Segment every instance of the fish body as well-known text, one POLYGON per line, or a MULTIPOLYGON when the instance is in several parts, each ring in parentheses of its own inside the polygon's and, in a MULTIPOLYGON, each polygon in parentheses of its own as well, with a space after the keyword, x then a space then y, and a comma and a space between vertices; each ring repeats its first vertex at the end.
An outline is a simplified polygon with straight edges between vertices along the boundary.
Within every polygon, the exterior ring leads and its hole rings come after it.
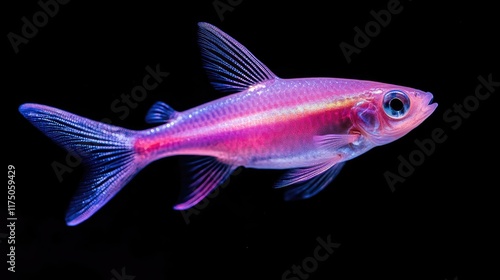
POLYGON ((19 111, 38 128, 63 147, 81 155, 88 168, 87 174, 70 205, 66 219, 68 225, 76 225, 89 218, 120 190, 139 171, 153 161, 170 156, 193 155, 198 157, 190 163, 190 180, 182 190, 179 201, 174 208, 180 210, 192 207, 223 182, 239 166, 261 169, 287 169, 287 172, 275 187, 289 187, 284 198, 288 200, 309 198, 325 188, 340 171, 345 162, 362 154, 374 147, 389 143, 405 135, 432 114, 438 104, 432 102, 432 94, 412 88, 370 81, 332 78, 307 78, 287 79, 279 78, 243 46, 224 32, 207 23, 200 23, 199 41, 205 68, 215 88, 232 94, 179 113, 163 102, 155 103, 146 116, 146 122, 159 125, 145 130, 135 131, 94 121, 54 108, 37 104, 22 104, 19 111))
MULTIPOLYGON (((137 150, 143 151, 145 157, 153 160, 174 155, 202 155, 216 157, 226 162, 241 166, 263 169, 283 169, 305 167, 320 163, 330 158, 332 152, 326 147, 318 147, 313 138, 317 135, 340 134, 344 135, 356 129, 350 117, 351 109, 355 104, 368 98, 370 94, 366 89, 375 90, 388 86, 381 83, 331 78, 304 78, 302 79, 277 79, 263 83, 256 87, 199 106, 178 114, 165 125, 144 131, 135 144, 137 150)), ((360 137, 358 144, 339 148, 334 152, 341 153, 344 161, 353 158, 376 145, 364 137, 360 137)))

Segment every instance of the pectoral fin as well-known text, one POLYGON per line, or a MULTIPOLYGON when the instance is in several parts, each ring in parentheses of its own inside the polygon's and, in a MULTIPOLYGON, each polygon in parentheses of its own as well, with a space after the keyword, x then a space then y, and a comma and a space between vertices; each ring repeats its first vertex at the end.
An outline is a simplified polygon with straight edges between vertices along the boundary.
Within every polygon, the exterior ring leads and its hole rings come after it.
POLYGON ((285 200, 296 200, 309 198, 317 194, 329 184, 339 173, 345 163, 346 162, 338 162, 338 158, 315 166, 290 170, 275 187, 279 188, 292 185, 285 193, 285 200))
POLYGON ((327 134, 325 135, 317 135, 313 137, 313 139, 318 148, 322 148, 334 150, 354 142, 359 139, 360 135, 358 134, 327 134))

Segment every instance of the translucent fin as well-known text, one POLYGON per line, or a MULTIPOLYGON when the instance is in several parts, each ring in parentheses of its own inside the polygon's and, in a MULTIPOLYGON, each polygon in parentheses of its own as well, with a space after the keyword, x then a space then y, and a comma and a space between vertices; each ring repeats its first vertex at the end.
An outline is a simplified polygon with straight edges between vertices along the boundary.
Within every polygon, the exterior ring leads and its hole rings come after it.
POLYGON ((191 167, 188 172, 186 179, 189 180, 183 188, 178 201, 174 208, 174 209, 179 210, 187 209, 195 205, 209 194, 213 190, 224 182, 237 167, 222 163, 215 158, 211 157, 193 157, 197 159, 190 162, 191 167))
POLYGON ((152 124, 156 124, 160 123, 161 124, 166 123, 170 120, 175 118, 177 116, 178 112, 165 103, 160 101, 158 101, 152 106, 146 115, 145 119, 147 123, 152 124))
POLYGON ((280 188, 305 181, 309 180, 323 173, 339 162, 341 159, 341 155, 335 157, 328 161, 309 167, 292 169, 285 173, 283 177, 277 183, 274 188, 280 188))
POLYGON ((345 162, 341 162, 332 166, 328 169, 322 173, 306 180, 298 180, 296 184, 287 189, 283 198, 287 201, 305 199, 312 197, 318 193, 331 183, 334 178, 338 175, 343 166, 344 166, 345 162))
POLYGON ((58 144, 70 151, 79 155, 87 169, 85 176, 71 202, 66 217, 67 224, 72 226, 81 223, 90 217, 103 206, 143 167, 142 163, 137 161, 134 155, 133 142, 135 132, 133 131, 94 121, 51 107, 35 104, 25 104, 18 107, 21 114, 40 130, 58 144))
POLYGON ((279 78, 274 74, 270 70, 242 45, 228 35, 212 25, 202 22, 197 25, 199 25, 199 37, 198 41, 201 49, 202 58, 205 69, 211 82, 215 89, 225 92, 238 92, 265 81, 279 78))
POLYGON ((322 148, 334 150, 354 142, 359 139, 359 135, 357 134, 328 134, 326 135, 322 135, 314 136, 313 139, 318 148, 322 148))

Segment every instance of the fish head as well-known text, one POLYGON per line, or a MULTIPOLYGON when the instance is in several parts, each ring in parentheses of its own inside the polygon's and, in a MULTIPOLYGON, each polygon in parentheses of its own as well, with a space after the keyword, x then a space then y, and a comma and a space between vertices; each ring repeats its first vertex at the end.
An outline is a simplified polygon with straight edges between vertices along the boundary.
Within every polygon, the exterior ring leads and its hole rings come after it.
POLYGON ((351 118, 354 129, 376 145, 384 145, 400 138, 408 133, 419 125, 433 113, 438 105, 437 103, 432 103, 433 99, 433 95, 429 92, 425 92, 415 89, 391 85, 378 85, 375 87, 371 87, 366 93, 366 97, 359 101, 351 110, 351 118))

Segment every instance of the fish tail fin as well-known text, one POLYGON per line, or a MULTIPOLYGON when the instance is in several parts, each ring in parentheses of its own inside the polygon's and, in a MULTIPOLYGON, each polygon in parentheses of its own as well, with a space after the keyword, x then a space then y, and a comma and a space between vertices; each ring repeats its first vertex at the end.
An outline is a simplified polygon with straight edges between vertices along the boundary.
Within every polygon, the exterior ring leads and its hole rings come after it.
POLYGON ((148 163, 137 156, 134 150, 134 140, 138 132, 91 120, 54 108, 37 104, 24 104, 19 107, 19 112, 36 127, 59 145, 82 158, 82 163, 88 168, 80 185, 69 206, 66 216, 67 225, 74 226, 84 221, 90 217, 104 205, 148 163))

